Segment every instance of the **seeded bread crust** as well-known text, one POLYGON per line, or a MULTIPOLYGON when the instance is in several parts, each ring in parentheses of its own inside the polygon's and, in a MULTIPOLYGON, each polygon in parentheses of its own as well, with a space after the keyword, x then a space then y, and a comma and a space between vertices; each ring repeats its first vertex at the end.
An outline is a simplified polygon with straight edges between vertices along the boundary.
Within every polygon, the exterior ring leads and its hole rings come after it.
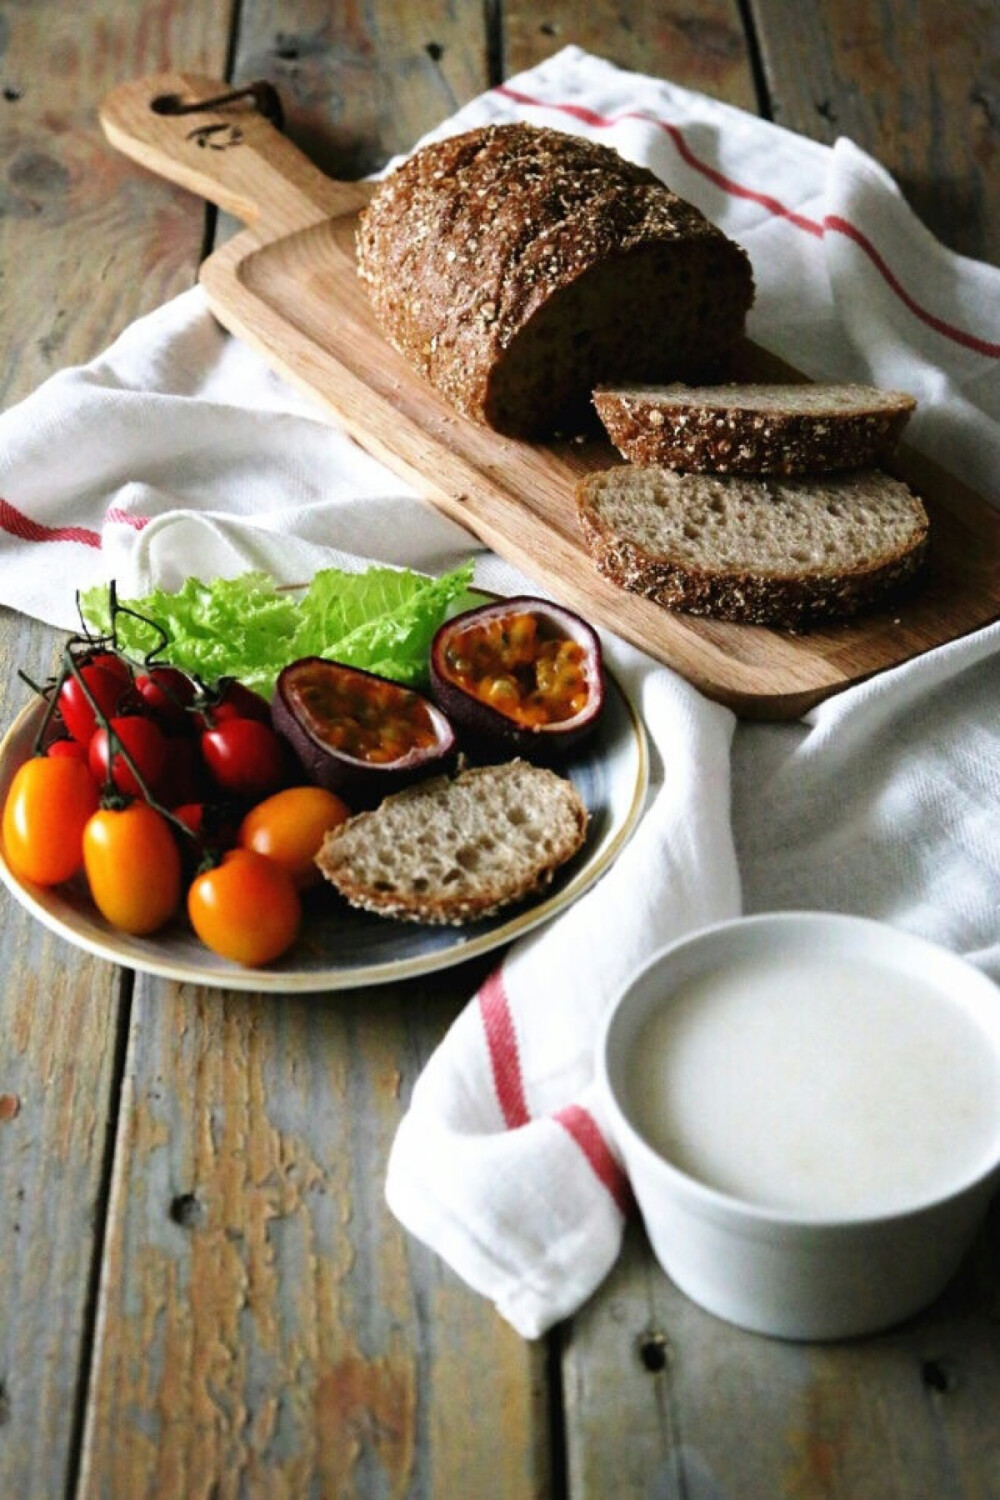
POLYGON ((588 822, 587 808, 572 782, 548 769, 517 759, 501 764, 464 770, 454 777, 440 776, 390 795, 373 811, 361 813, 327 834, 315 861, 321 872, 351 905, 386 917, 432 925, 462 925, 482 919, 548 886, 557 870, 584 845, 588 822))
POLYGON ((761 479, 683 474, 664 468, 622 467, 586 477, 577 488, 578 517, 585 543, 599 570, 616 584, 670 609, 731 621, 801 630, 824 620, 846 618, 881 604, 915 577, 925 558, 929 523, 922 503, 904 484, 876 470, 806 479, 761 479))
POLYGON ((423 147, 380 185, 360 219, 357 240, 358 269, 380 327, 391 343, 464 415, 513 436, 544 436, 585 419, 593 388, 599 381, 684 379, 718 364, 741 334, 754 289, 747 254, 645 168, 627 162, 610 148, 553 130, 515 124, 485 127, 423 147))
POLYGON ((695 387, 673 384, 662 387, 602 387, 594 392, 594 405, 617 450, 633 463, 661 465, 692 472, 794 475, 872 467, 887 460, 916 404, 909 394, 856 384, 725 385, 717 387, 695 387))

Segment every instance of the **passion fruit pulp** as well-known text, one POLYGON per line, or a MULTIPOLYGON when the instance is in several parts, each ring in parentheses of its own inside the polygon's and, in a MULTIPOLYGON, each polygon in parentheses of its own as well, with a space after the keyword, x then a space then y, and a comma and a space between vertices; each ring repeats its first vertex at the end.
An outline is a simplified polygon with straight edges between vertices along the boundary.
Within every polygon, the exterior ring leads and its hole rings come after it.
POLYGON ((542 599, 520 596, 489 603, 454 617, 439 628, 432 643, 430 665, 432 696, 459 731, 481 741, 498 741, 514 752, 545 758, 561 756, 595 728, 604 702, 604 677, 600 641, 593 628, 573 612, 542 599))
POLYGON ((455 734, 442 710, 412 689, 367 671, 318 657, 305 657, 287 665, 279 675, 272 705, 272 722, 277 733, 286 740, 310 781, 342 795, 353 808, 376 805, 384 796, 447 762, 455 748, 455 734))

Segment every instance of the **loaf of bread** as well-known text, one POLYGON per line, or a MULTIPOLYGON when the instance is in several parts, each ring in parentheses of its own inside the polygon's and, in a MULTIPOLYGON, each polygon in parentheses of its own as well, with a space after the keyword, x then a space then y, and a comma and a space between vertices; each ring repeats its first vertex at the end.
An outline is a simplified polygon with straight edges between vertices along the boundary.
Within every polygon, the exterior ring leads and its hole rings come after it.
POLYGON ((532 438, 573 431, 587 419, 593 389, 599 382, 693 379, 717 367, 742 332, 754 291, 746 253, 645 168, 630 163, 606 146, 526 123, 485 127, 421 148, 379 186, 360 220, 357 241, 358 268, 379 325, 390 342, 463 414, 507 434, 532 438))
POLYGON ((792 475, 878 466, 890 456, 916 404, 911 395, 860 384, 740 384, 694 387, 676 383, 666 386, 603 386, 594 392, 594 405, 612 441, 624 457, 638 464, 662 465, 691 472, 792 475))
POLYGON ((385 916, 427 924, 460 925, 490 916, 501 908, 545 888, 557 870, 583 846, 589 813, 571 781, 548 769, 517 759, 500 764, 464 770, 454 777, 438 776, 389 796, 373 811, 360 813, 327 834, 315 861, 321 871, 351 905, 385 916))
POLYGON ((680 473, 666 468, 625 465, 583 478, 577 489, 578 515, 585 542, 600 571, 619 585, 672 609, 734 621, 801 629, 819 620, 846 617, 882 602, 916 573, 927 549, 928 519, 921 501, 904 484, 877 470, 805 478, 769 479, 680 473))

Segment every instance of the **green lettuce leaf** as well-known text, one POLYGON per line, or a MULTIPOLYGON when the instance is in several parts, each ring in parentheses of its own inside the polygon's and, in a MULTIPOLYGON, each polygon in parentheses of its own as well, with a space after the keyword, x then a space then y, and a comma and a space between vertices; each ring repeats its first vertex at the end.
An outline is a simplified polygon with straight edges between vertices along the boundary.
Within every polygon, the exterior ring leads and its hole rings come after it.
MULTIPOLYGON (((290 661, 314 654, 357 666, 414 687, 426 683, 430 642, 438 627, 471 587, 473 564, 469 562, 437 579, 408 570, 376 567, 355 575, 331 568, 319 572, 305 591, 280 589, 268 575, 258 572, 204 582, 190 577, 175 594, 159 589, 140 599, 118 599, 115 628, 119 648, 138 661, 163 644, 156 659, 171 662, 209 682, 221 676, 232 675, 270 698, 278 672, 290 661)), ((90 629, 106 634, 111 628, 109 590, 99 585, 80 594, 80 609, 90 629)))

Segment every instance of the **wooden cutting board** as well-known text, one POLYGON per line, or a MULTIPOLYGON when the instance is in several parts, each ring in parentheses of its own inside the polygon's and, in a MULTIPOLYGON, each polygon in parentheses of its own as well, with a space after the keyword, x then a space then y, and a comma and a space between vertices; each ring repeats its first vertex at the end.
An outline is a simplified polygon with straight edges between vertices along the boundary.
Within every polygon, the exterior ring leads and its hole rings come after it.
MULTIPOLYGON (((228 92, 228 85, 196 75, 163 74, 124 84, 105 100, 100 117, 109 142, 138 162, 238 216, 248 227, 205 261, 199 276, 216 316, 293 382, 320 398, 357 441, 430 501, 586 617, 638 645, 745 718, 792 719, 836 691, 1000 617, 1000 514, 966 485, 910 450, 893 467, 923 495, 932 519, 932 544, 927 579, 912 598, 863 619, 798 635, 674 614, 615 587, 597 572, 578 536, 572 488, 578 475, 618 461, 607 440, 534 445, 499 436, 456 415, 378 333, 354 267, 354 225, 371 187, 331 180, 294 147, 248 98, 191 109, 228 92)), ((748 345, 741 353, 743 376, 789 378, 763 352, 748 345)))

